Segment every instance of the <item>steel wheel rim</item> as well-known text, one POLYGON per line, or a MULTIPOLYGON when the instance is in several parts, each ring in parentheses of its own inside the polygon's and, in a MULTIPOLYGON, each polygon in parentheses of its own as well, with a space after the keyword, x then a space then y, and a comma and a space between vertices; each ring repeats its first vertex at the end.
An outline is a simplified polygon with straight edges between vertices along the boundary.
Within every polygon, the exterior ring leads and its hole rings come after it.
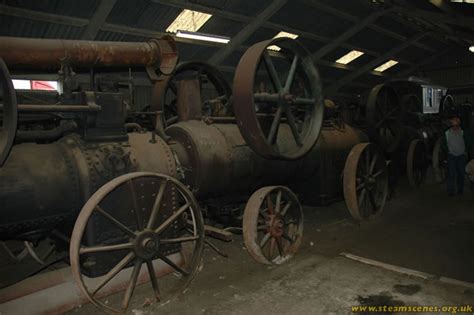
POLYGON ((407 165, 407 174, 410 186, 413 187, 420 187, 424 181, 426 173, 426 154, 423 142, 419 138, 411 141, 408 149, 406 165, 407 165))
POLYGON ((440 183, 444 182, 447 176, 447 174, 445 154, 441 149, 442 136, 441 138, 440 136, 435 143, 434 148, 433 146, 432 161, 432 165, 435 175, 436 180, 439 184, 440 183))
MULTIPOLYGON (((101 187, 89 200, 84 206, 77 219, 71 239, 70 250, 70 259, 73 276, 82 293, 95 305, 99 308, 107 312, 114 313, 124 313, 126 309, 119 310, 107 305, 102 302, 91 293, 85 283, 81 272, 80 257, 80 250, 83 249, 81 243, 85 228, 91 215, 95 210, 97 205, 110 193, 119 186, 132 180, 142 177, 148 177, 157 178, 174 185, 180 189, 179 193, 184 193, 186 201, 192 205, 187 208, 191 209, 192 218, 194 223, 194 233, 197 238, 195 241, 196 246, 190 261, 192 268, 187 275, 182 275, 184 279, 180 287, 175 293, 182 292, 189 284, 197 274, 199 265, 201 261, 204 242, 204 232, 202 215, 195 199, 191 192, 181 183, 170 176, 146 172, 137 172, 123 175, 114 179, 107 184, 101 187)), ((136 268, 140 274, 141 265, 145 264, 151 280, 153 270, 154 273, 152 262, 150 267, 147 259, 141 259, 140 267, 136 267, 137 261, 132 272, 133 278, 136 268)), ((151 282, 155 295, 159 294, 159 290, 155 288, 156 276, 151 282)), ((131 278, 128 284, 134 282, 130 299, 133 297, 133 291, 137 285, 135 280, 131 278)), ((118 273, 117 273, 102 286, 95 291, 103 289, 118 273)), ((131 248, 131 250, 124 259, 135 251, 131 248)), ((119 271, 123 270, 131 261, 122 267, 119 271)), ((134 260, 138 255, 135 253, 131 259, 134 260)), ((173 298, 175 296, 170 296, 166 300, 173 298)), ((159 295, 155 297, 161 298, 159 295)))
POLYGON ((6 161, 11 150, 16 135, 18 119, 17 102, 16 95, 8 68, 1 57, 0 59, 0 86, 3 97, 3 101, 2 124, 0 124, 0 167, 2 167, 6 161))
POLYGON ((233 105, 238 126, 243 137, 252 149, 258 154, 265 158, 294 160, 300 158, 310 151, 318 139, 322 124, 324 110, 320 77, 308 51, 302 45, 295 41, 287 38, 277 38, 255 44, 248 49, 240 60, 235 73, 233 87, 233 105), (280 55, 285 56, 291 60, 290 67, 285 78, 285 82, 281 81, 275 69, 275 64, 271 59, 267 49, 271 45, 277 45, 281 48, 280 55), (271 93, 254 93, 255 83, 255 78, 262 61, 275 92, 271 93), (264 132, 256 113, 256 101, 268 104, 272 109, 273 118, 268 131, 264 132), (288 127, 293 138, 290 146, 285 148, 278 143, 278 132, 282 117, 286 117, 288 127), (294 94, 295 80, 299 80, 298 84, 303 87, 305 96, 299 98, 294 94), (304 121, 298 120, 297 110, 305 110, 304 121), (301 129, 296 125, 299 121, 301 129), (298 70, 303 68, 303 72, 298 70), (300 74, 304 72, 304 77, 300 74))
POLYGON ((297 251, 301 244, 303 233, 303 213, 300 204, 296 195, 286 187, 282 186, 267 186, 256 191, 250 198, 246 205, 243 220, 243 229, 244 241, 248 252, 256 261, 265 264, 280 264, 289 260, 297 251), (267 207, 269 201, 271 206, 267 207))
POLYGON ((354 219, 362 221, 365 220, 370 220, 380 215, 383 211, 388 193, 388 172, 386 163, 381 153, 379 153, 371 143, 362 143, 354 146, 346 160, 344 171, 343 186, 344 196, 347 208, 354 219), (363 172, 368 168, 370 172, 363 172), (374 206, 373 198, 376 201, 374 206), (369 211, 371 207, 372 211, 369 211))

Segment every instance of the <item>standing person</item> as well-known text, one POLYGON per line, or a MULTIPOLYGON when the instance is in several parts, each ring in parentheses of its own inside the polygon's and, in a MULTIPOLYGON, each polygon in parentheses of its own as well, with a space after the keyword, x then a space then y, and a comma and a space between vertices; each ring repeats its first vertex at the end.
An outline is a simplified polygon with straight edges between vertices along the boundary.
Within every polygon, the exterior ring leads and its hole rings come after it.
POLYGON ((449 196, 454 196, 455 192, 455 182, 457 182, 457 194, 463 194, 464 190, 465 172, 465 168, 467 160, 467 152, 469 152, 471 143, 470 144, 469 134, 461 128, 460 120, 457 116, 449 119, 450 124, 450 128, 445 131, 443 139, 443 148, 448 154, 447 163, 448 161, 448 169, 447 188, 449 196))

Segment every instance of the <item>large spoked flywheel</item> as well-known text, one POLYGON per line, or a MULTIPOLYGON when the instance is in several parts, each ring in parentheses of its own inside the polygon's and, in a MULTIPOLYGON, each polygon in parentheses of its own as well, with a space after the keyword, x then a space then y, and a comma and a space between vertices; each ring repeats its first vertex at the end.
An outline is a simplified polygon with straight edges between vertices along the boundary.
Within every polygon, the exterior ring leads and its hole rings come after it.
POLYGON ((103 310, 115 313, 125 312, 130 305, 142 305, 144 301, 131 300, 135 291, 139 290, 138 284, 149 280, 151 285, 146 292, 152 292, 151 298, 164 302, 185 289, 196 274, 201 261, 204 241, 204 228, 202 216, 198 204, 191 192, 179 181, 169 176, 151 173, 140 172, 123 175, 109 182, 92 195, 79 214, 71 238, 70 259, 73 276, 80 289, 90 301, 103 310), (107 297, 108 303, 104 301, 105 295, 121 289, 126 290, 121 296, 107 297))
POLYGON ((287 38, 278 38, 257 43, 249 48, 241 58, 236 70, 233 85, 233 106, 239 129, 243 137, 251 148, 260 156, 270 159, 284 159, 291 160, 300 158, 311 149, 318 139, 322 123, 324 110, 320 77, 309 52, 298 42, 287 38), (276 46, 281 50, 277 52, 267 49, 276 46))
POLYGON ((385 84, 381 84, 374 87, 371 91, 368 98, 366 111, 367 123, 371 139, 383 150, 388 153, 395 151, 398 147, 400 143, 402 134, 402 118, 403 110, 397 94, 394 88, 385 84))
POLYGON ((10 152, 15 138, 17 127, 18 117, 16 96, 11 78, 7 67, 3 60, 0 57, 0 168, 4 164, 10 152))

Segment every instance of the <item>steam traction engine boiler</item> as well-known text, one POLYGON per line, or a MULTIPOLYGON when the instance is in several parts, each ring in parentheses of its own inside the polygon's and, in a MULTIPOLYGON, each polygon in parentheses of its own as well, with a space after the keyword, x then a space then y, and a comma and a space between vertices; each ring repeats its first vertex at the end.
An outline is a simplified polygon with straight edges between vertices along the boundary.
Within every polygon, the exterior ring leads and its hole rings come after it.
POLYGON ((36 243, 48 237, 56 241, 58 251, 69 251, 69 261, 74 277, 84 296, 103 310, 117 312, 127 310, 137 284, 150 281, 156 300, 163 301, 186 287, 198 271, 205 239, 201 207, 207 209, 206 216, 231 216, 241 220, 246 248, 257 261, 268 264, 278 264, 290 259, 300 246, 303 230, 303 212, 296 191, 305 204, 323 204, 344 197, 350 213, 358 220, 370 219, 382 211, 387 195, 387 174, 385 161, 363 132, 346 124, 334 114, 323 120, 324 108, 319 76, 306 49, 297 42, 286 38, 273 39, 255 44, 245 52, 236 70, 232 91, 202 102, 202 73, 191 66, 179 76, 173 74, 177 61, 177 54, 173 40, 167 37, 145 43, 124 43, 2 38, 0 73, 2 105, 2 126, 0 138, 0 237, 2 241, 19 240, 36 243), (103 71, 122 71, 129 68, 145 70, 153 84, 152 102, 144 111, 129 113, 123 92, 103 91, 94 78, 103 71), (14 91, 8 69, 12 71, 58 71, 64 93, 29 91, 14 91), (177 118, 167 120, 164 96, 171 83, 175 86, 177 118), (118 308, 103 302, 104 295, 125 289, 118 308), (250 195, 242 217, 238 213, 222 211, 226 204, 237 204, 250 195), (75 73, 90 73, 90 89, 80 88, 75 79, 75 73), (125 122, 139 115, 149 118, 151 129, 125 122), (282 50, 271 54, 267 47, 277 44, 282 50))

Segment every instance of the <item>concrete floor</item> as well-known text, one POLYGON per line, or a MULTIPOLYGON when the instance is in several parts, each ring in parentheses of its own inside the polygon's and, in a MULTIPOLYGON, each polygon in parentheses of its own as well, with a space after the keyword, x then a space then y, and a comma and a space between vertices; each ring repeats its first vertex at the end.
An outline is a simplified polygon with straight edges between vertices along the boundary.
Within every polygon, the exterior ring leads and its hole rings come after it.
MULTIPOLYGON (((222 258, 206 247, 204 257, 204 267, 183 297, 164 305, 153 305, 142 307, 140 303, 132 306, 131 313, 138 314, 296 314, 349 314, 353 305, 474 305, 474 288, 448 284, 435 280, 426 280, 371 266, 340 256, 341 251, 399 266, 468 282, 474 282, 474 192, 469 191, 463 196, 448 198, 443 186, 429 183, 419 190, 407 189, 397 191, 395 196, 387 205, 384 214, 373 222, 357 224, 348 215, 344 203, 337 203, 327 207, 305 209, 305 224, 304 241, 298 253, 292 260, 281 266, 265 266, 257 263, 247 254, 241 237, 237 235, 232 243, 213 242, 228 254, 230 258, 222 258)), ((76 314, 100 313, 88 304, 70 313, 76 314)), ((141 300, 152 291, 146 284, 139 291, 141 300)))

